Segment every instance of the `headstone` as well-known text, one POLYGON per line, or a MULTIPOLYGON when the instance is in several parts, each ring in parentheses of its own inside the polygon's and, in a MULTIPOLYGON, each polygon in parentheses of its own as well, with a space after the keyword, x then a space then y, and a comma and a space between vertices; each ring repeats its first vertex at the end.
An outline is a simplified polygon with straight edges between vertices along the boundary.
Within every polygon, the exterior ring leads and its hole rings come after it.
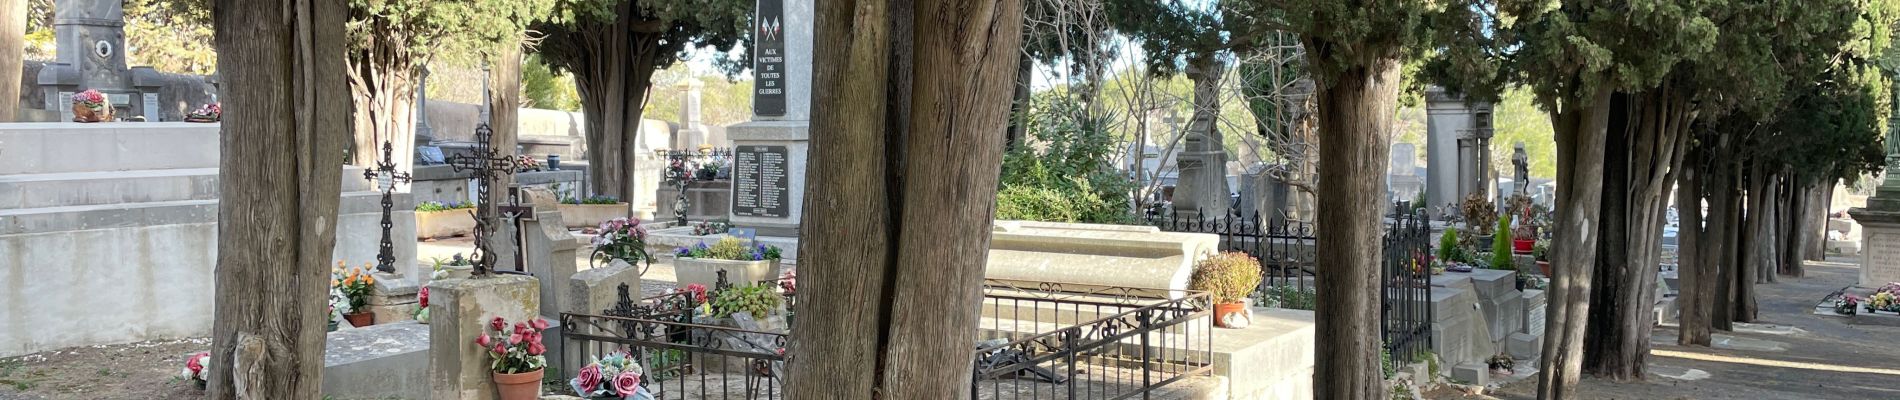
POLYGON ((1868 199, 1866 207, 1850 209, 1849 214, 1862 229, 1862 264, 1858 285, 1862 287, 1878 287, 1890 282, 1900 282, 1900 135, 1890 131, 1886 139, 1887 147, 1885 178, 1880 184, 1874 196, 1868 199))
MULTIPOLYGON (((478 335, 486 333, 487 322, 498 316, 510 323, 530 320, 538 315, 540 295, 536 278, 517 275, 491 275, 464 279, 449 279, 431 282, 428 286, 431 293, 429 335, 430 339, 429 385, 432 400, 495 400, 496 393, 490 370, 491 359, 487 351, 474 346, 471 341, 478 335)), ((558 341, 559 335, 544 339, 558 341)))
POLYGON ((157 93, 144 93, 142 96, 142 104, 145 118, 149 122, 160 122, 160 116, 159 97, 157 93))
POLYGON ((156 111, 149 110, 144 99, 144 95, 156 94, 161 84, 157 72, 149 68, 127 68, 124 33, 123 0, 57 0, 54 4, 54 31, 57 60, 41 69, 36 81, 48 99, 58 98, 63 101, 48 105, 47 110, 62 110, 62 121, 71 121, 69 94, 91 89, 106 94, 120 116, 146 116, 149 121, 156 121, 156 111), (133 102, 135 93, 141 101, 133 102))
POLYGON ((797 236, 800 224, 809 153, 814 1, 810 0, 759 0, 753 27, 761 40, 754 67, 759 79, 755 87, 753 120, 728 127, 727 133, 739 154, 747 154, 746 165, 735 165, 731 224, 757 229, 761 236, 797 236))
POLYGON ((1524 143, 1520 141, 1514 144, 1514 152, 1512 160, 1515 174, 1513 176, 1515 187, 1514 193, 1523 194, 1528 193, 1530 181, 1528 173, 1529 162, 1524 143))

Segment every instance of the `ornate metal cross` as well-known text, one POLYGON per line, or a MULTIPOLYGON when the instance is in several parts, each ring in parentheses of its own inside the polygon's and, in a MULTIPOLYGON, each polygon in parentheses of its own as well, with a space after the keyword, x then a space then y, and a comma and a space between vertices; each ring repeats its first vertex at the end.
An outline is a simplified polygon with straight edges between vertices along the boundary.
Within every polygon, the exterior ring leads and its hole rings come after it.
POLYGON ((484 122, 476 127, 476 144, 473 155, 457 154, 447 160, 454 171, 475 171, 474 177, 478 180, 477 189, 478 208, 474 233, 475 246, 472 276, 484 276, 493 272, 496 260, 489 243, 499 216, 498 205, 490 203, 491 182, 515 173, 519 166, 517 158, 511 155, 504 155, 490 145, 492 129, 484 122))
POLYGON ((386 140, 383 146, 383 158, 374 168, 365 170, 364 178, 377 184, 382 193, 382 218, 381 222, 382 234, 379 251, 377 258, 378 262, 377 270, 386 273, 395 273, 393 247, 391 231, 393 226, 391 216, 393 204, 393 190, 397 184, 411 182, 411 174, 398 170, 396 165, 393 161, 393 150, 392 143, 386 140))

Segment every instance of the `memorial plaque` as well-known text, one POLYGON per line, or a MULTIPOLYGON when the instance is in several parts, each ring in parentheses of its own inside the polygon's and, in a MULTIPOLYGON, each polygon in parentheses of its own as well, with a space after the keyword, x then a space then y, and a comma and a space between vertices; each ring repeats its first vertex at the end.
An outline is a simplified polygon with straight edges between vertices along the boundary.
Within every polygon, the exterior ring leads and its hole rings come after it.
POLYGON ((159 98, 158 94, 154 93, 147 93, 143 95, 142 109, 147 121, 154 122, 160 121, 159 98))
POLYGON ((787 164, 788 159, 786 146, 741 146, 735 149, 733 162, 734 190, 732 212, 738 216, 783 218, 788 215, 789 178, 787 164))
POLYGON ((75 117, 72 108, 72 101, 74 94, 73 92, 60 92, 57 94, 58 102, 55 104, 50 104, 48 109, 57 110, 61 117, 60 121, 72 121, 75 117))
POLYGON ((786 114, 785 49, 783 15, 783 0, 758 0, 755 22, 756 54, 754 67, 755 75, 754 114, 761 116, 782 116, 786 114))

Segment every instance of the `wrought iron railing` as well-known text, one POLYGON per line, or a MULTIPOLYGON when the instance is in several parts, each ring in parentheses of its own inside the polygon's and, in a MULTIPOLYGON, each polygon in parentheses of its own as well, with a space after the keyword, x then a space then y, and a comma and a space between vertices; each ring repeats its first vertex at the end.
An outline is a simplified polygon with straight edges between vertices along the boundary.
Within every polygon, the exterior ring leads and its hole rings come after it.
MULTIPOLYGON (((987 399, 1094 399, 1169 398, 1161 394, 1182 380, 1211 375, 1213 360, 1210 296, 1201 292, 990 281, 985 284, 984 314, 978 337, 988 339, 974 345, 972 397, 987 399)), ((693 294, 681 292, 635 300, 623 283, 616 306, 599 315, 562 313, 564 343, 569 346, 560 365, 577 366, 588 360, 566 360, 625 351, 649 373, 640 383, 659 398, 783 399, 786 334, 692 323, 693 294)))
POLYGON ((1382 338, 1387 351, 1395 365, 1421 361, 1416 358, 1431 345, 1431 325, 1434 318, 1431 306, 1431 268, 1428 256, 1431 251, 1431 232, 1429 215, 1402 202, 1389 217, 1389 224, 1382 240, 1382 278, 1383 282, 1381 316, 1382 338))
POLYGON ((1243 252, 1259 260, 1262 267, 1262 290, 1275 286, 1295 286, 1304 291, 1308 289, 1316 264, 1314 226, 1309 223, 1273 218, 1264 218, 1257 212, 1245 215, 1235 208, 1224 213, 1212 214, 1197 212, 1188 217, 1177 214, 1149 217, 1147 223, 1168 232, 1210 233, 1220 236, 1220 250, 1243 252))

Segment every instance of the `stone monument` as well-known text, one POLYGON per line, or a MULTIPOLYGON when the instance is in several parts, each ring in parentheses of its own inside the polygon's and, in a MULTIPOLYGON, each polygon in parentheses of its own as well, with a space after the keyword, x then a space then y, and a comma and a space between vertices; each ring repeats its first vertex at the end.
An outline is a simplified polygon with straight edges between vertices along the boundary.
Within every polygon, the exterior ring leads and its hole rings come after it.
POLYGON ((1900 282, 1900 142, 1900 135, 1889 133, 1887 139, 1887 162, 1884 179, 1878 187, 1875 196, 1868 199, 1866 207, 1850 209, 1849 213, 1862 228, 1862 258, 1858 287, 1878 287, 1890 282, 1900 282))
POLYGON ((1530 179, 1528 173, 1528 156, 1525 149, 1525 144, 1521 141, 1514 144, 1514 152, 1512 160, 1514 167, 1514 195, 1528 195, 1528 190, 1530 183, 1530 179))
POLYGON ((1479 193, 1488 197, 1493 177, 1489 154, 1490 139, 1493 135, 1492 122, 1492 105, 1484 102, 1467 102, 1464 97, 1450 93, 1440 87, 1434 86, 1426 90, 1428 121, 1427 155, 1428 163, 1426 191, 1429 206, 1453 205, 1472 193, 1479 193))
POLYGON ((72 121, 72 94, 88 90, 96 90, 105 95, 115 109, 114 114, 122 118, 142 117, 147 121, 159 121, 161 113, 159 90, 163 83, 163 77, 150 67, 128 68, 126 64, 122 0, 58 0, 54 7, 54 29, 57 59, 40 70, 37 80, 44 94, 46 110, 60 113, 62 121, 72 121))
POLYGON ((798 236, 809 152, 814 4, 813 0, 758 0, 755 19, 755 80, 752 120, 728 127, 728 134, 734 145, 731 222, 736 227, 755 228, 760 236, 798 236))

